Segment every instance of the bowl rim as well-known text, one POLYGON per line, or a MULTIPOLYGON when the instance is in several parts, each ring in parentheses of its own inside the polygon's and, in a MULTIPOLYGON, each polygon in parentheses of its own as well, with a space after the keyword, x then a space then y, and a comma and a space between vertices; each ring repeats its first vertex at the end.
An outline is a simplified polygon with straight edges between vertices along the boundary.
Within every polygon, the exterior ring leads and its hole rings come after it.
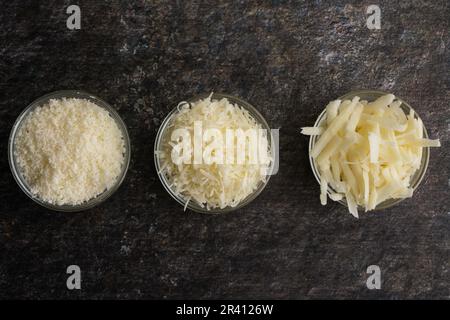
MULTIPOLYGON (((156 137, 154 145, 154 162, 156 171, 159 178, 166 191, 169 193, 172 198, 185 208, 198 213, 215 215, 232 212, 242 208, 249 204, 259 196, 268 184, 271 176, 270 174, 266 175, 265 181, 261 181, 256 189, 235 207, 230 207, 209 209, 201 207, 200 205, 193 201, 189 201, 187 205, 185 199, 179 195, 175 194, 169 185, 160 164, 159 153, 160 155, 160 147, 168 125, 173 116, 178 112, 178 105, 170 111, 164 119, 159 128, 156 137)), ((215 92, 211 93, 204 93, 196 95, 189 99, 180 102, 192 103, 210 96, 215 99, 227 98, 231 103, 236 104, 250 112, 250 113, 261 126, 269 132, 268 139, 269 145, 272 153, 277 151, 273 149, 274 143, 274 138, 270 128, 266 120, 256 108, 248 102, 238 97, 219 92, 215 92)), ((272 170, 274 164, 272 160, 269 172, 272 170)))
MULTIPOLYGON (((423 147, 421 163, 420 168, 412 175, 411 180, 415 183, 410 183, 414 193, 417 190, 423 180, 429 165, 430 153, 430 147, 423 147)), ((381 96, 391 93, 380 90, 359 89, 357 90, 353 90, 337 98, 337 100, 345 100, 353 98, 354 96, 367 95, 376 95, 381 96)), ((311 156, 311 151, 318 138, 315 136, 310 136, 309 143, 309 148, 308 155, 311 168, 316 181, 320 184, 320 175, 314 160, 311 156)), ((377 211, 390 208, 409 198, 403 198, 395 199, 391 198, 384 201, 376 206, 372 211, 377 211)), ((403 99, 395 94, 395 99, 396 99, 402 102, 401 106, 403 110, 412 110, 416 118, 421 120, 419 114, 403 99)), ((314 126, 318 126, 324 119, 326 108, 324 108, 315 121, 314 126)), ((423 132, 424 138, 429 138, 427 130, 422 119, 423 127, 423 132)), ((347 202, 344 198, 338 201, 335 201, 348 208, 347 202)), ((329 196, 331 191, 335 191, 328 185, 327 193, 329 196)), ((358 211, 360 210, 365 211, 365 208, 358 205, 358 211)))
POLYGON ((64 212, 78 212, 90 209, 104 202, 116 192, 122 184, 125 179, 129 168, 131 156, 131 144, 127 128, 123 120, 115 109, 108 103, 97 96, 82 90, 60 90, 48 93, 34 100, 24 108, 16 119, 11 129, 8 141, 8 160, 10 169, 14 179, 24 193, 32 200, 42 206, 53 211, 64 212), (124 157, 124 161, 120 175, 113 186, 95 197, 77 205, 60 205, 52 204, 41 199, 31 192, 25 179, 22 175, 16 161, 14 151, 14 144, 17 133, 22 123, 33 110, 52 99, 61 99, 64 98, 70 98, 87 99, 108 112, 118 126, 123 136, 125 149, 124 157))

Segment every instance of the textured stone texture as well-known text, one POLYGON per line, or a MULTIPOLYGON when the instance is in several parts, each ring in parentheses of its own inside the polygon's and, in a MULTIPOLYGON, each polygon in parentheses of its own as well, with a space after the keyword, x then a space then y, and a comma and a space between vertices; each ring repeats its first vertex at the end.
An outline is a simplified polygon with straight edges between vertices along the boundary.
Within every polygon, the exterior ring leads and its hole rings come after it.
POLYGON ((66 8, 72 1, 11 1, 3 2, 0 15, 0 141, 3 152, 0 162, 0 298, 364 298, 450 298, 450 237, 449 178, 450 98, 449 55, 450 5, 448 1, 378 1, 382 10, 382 30, 372 32, 365 27, 365 10, 370 1, 162 1, 79 1, 82 11, 82 31, 66 30, 66 8), (329 100, 357 88, 381 89, 393 92, 408 101, 421 115, 432 137, 440 137, 444 147, 432 150, 430 165, 425 179, 413 198, 391 209, 362 215, 360 220, 353 219, 339 203, 321 207, 318 195, 319 189, 307 161, 307 138, 299 136, 299 126, 311 125, 329 100), (179 101, 212 90, 234 94, 256 105, 273 128, 281 128, 281 162, 279 174, 272 178, 266 190, 251 204, 239 211, 217 217, 186 212, 165 192, 157 177, 153 163, 153 143, 159 125, 164 117, 179 101), (128 176, 119 191, 104 204, 87 212, 72 214, 50 212, 29 200, 15 183, 9 170, 6 155, 8 136, 14 121, 26 105, 43 94, 60 89, 83 89, 99 96, 116 107, 128 126, 132 142, 132 160, 128 176), (65 268, 75 263, 82 268, 82 291, 67 291, 65 268), (370 291, 365 287, 367 265, 378 264, 382 270, 382 290, 370 291))

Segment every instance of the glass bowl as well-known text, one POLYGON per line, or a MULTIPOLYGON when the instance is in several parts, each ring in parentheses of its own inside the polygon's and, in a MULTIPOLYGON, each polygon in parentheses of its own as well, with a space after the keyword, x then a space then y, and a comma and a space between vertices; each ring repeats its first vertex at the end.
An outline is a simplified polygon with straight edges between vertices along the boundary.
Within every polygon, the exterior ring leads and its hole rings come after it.
MULTIPOLYGON (((268 183, 274 164, 273 160, 265 181, 261 181, 253 192, 240 202, 236 207, 215 208, 209 210, 200 206, 199 204, 194 201, 189 201, 186 206, 186 199, 174 192, 171 187, 167 176, 161 166, 159 155, 162 148, 162 144, 172 117, 178 112, 178 107, 176 107, 166 116, 159 129, 156 138, 154 148, 154 158, 156 170, 160 180, 167 192, 180 204, 188 209, 199 213, 216 214, 231 212, 243 207, 251 202, 261 193, 268 183)), ((247 110, 254 118, 257 122, 261 124, 262 128, 267 130, 268 134, 268 146, 274 158, 274 138, 266 121, 262 115, 249 103, 239 98, 230 95, 219 93, 213 93, 211 98, 217 100, 224 98, 228 99, 229 103, 235 104, 247 110)), ((188 103, 192 103, 205 98, 211 95, 209 93, 196 96, 186 101, 188 103)))
POLYGON ((125 178, 128 168, 130 160, 130 154, 131 150, 129 137, 127 129, 123 121, 115 110, 108 104, 99 98, 91 94, 81 91, 67 90, 50 93, 41 97, 34 101, 28 106, 22 112, 17 119, 11 131, 8 144, 8 156, 10 168, 15 179, 22 191, 35 202, 46 208, 57 211, 68 212, 75 212, 89 209, 103 202, 111 196, 119 187, 125 178), (60 99, 63 98, 76 98, 89 100, 107 111, 117 124, 122 133, 125 147, 124 162, 121 172, 114 186, 95 197, 85 202, 78 205, 57 205, 49 203, 41 199, 32 193, 28 184, 22 175, 15 157, 15 139, 19 129, 23 122, 32 111, 46 103, 51 99, 60 99))
MULTIPOLYGON (((414 192, 417 189, 425 175, 429 162, 430 153, 429 151, 429 147, 424 147, 423 150, 420 167, 411 178, 410 185, 414 192)), ((358 96, 363 100, 372 101, 384 95, 389 94, 386 92, 375 90, 357 90, 346 94, 338 98, 340 100, 351 100, 353 97, 358 96)), ((320 186, 320 175, 315 161, 311 156, 311 151, 318 140, 320 136, 310 136, 309 147, 309 158, 311 167, 314 175, 320 186)), ((388 199, 376 206, 374 210, 379 210, 389 208, 408 198, 401 198, 399 199, 388 199)), ((415 118, 419 118, 419 117, 412 107, 402 99, 396 96, 397 100, 401 101, 401 107, 405 114, 409 114, 410 110, 413 110, 415 118)), ((324 109, 315 122, 314 126, 320 126, 323 120, 325 120, 326 110, 324 109)), ((428 134, 424 124, 423 127, 423 136, 428 139, 428 134)), ((340 203, 347 207, 347 203, 345 197, 343 199, 338 201, 340 203)), ((331 192, 336 192, 328 185, 328 195, 331 192)), ((358 210, 365 210, 359 206, 358 206, 358 210)))

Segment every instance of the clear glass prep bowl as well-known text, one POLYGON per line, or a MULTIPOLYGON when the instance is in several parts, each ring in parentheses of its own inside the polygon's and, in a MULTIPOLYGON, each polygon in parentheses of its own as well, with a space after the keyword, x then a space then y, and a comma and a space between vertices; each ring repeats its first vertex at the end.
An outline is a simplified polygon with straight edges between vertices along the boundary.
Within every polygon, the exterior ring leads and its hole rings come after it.
POLYGON ((127 129, 123 121, 116 111, 108 104, 99 98, 91 94, 82 91, 70 90, 63 90, 50 93, 41 97, 34 101, 24 109, 17 119, 11 131, 8 144, 8 158, 11 171, 17 183, 24 193, 34 201, 46 208, 57 211, 68 212, 75 212, 89 209, 103 202, 107 199, 119 188, 125 177, 129 166, 131 149, 130 145, 130 141, 127 129), (30 113, 38 107, 43 105, 51 99, 61 99, 63 98, 76 98, 89 100, 107 111, 117 124, 122 133, 125 147, 124 162, 121 172, 114 186, 95 197, 79 205, 57 205, 49 203, 41 199, 32 193, 28 184, 20 172, 20 168, 17 163, 15 157, 15 138, 19 128, 30 113))
MULTIPOLYGON (((410 185, 414 191, 417 189, 425 175, 429 162, 430 153, 429 151, 429 147, 424 147, 423 150, 421 164, 418 170, 414 174, 411 179, 410 185)), ((363 100, 372 101, 384 95, 389 94, 386 92, 375 90, 357 90, 346 94, 338 98, 340 100, 351 100, 353 97, 358 96, 363 100)), ((320 186, 320 175, 315 161, 311 156, 311 151, 320 136, 311 136, 309 144, 309 159, 313 173, 320 186)), ((375 210, 385 209, 393 206, 408 198, 402 198, 400 199, 388 199, 376 206, 375 210)), ((402 102, 401 107, 405 114, 409 114, 409 110, 413 110, 415 118, 419 118, 419 117, 409 104, 402 99, 396 96, 396 99, 402 102)), ((315 122, 314 126, 319 126, 325 120, 326 110, 324 109, 315 122)), ((425 125, 423 125, 423 134, 424 138, 428 138, 428 134, 425 125)), ((343 200, 337 201, 347 207, 347 203, 344 196, 343 200)), ((328 193, 335 192, 329 185, 328 187, 328 193)), ((358 210, 362 210, 364 209, 358 206, 358 210)))
MULTIPOLYGON (((168 179, 164 171, 161 173, 161 165, 159 157, 160 151, 163 149, 161 148, 169 123, 178 110, 176 106, 166 117, 159 128, 156 138, 154 148, 154 158, 156 170, 160 180, 166 190, 172 197, 174 199, 184 207, 186 204, 186 200, 171 189, 168 179)), ((212 98, 218 100, 225 98, 231 103, 239 106, 249 111, 256 121, 260 123, 263 129, 267 129, 268 144, 273 156, 274 152, 274 140, 270 128, 262 115, 249 103, 239 98, 230 95, 219 93, 213 93, 212 98)), ((194 201, 189 201, 187 208, 198 213, 217 214, 234 211, 245 206, 251 202, 261 193, 268 183, 270 176, 270 174, 266 176, 266 180, 260 182, 254 192, 249 195, 239 203, 236 207, 216 208, 208 210, 202 207, 194 201)), ((196 96, 186 101, 187 103, 191 103, 206 98, 211 95, 209 93, 196 96)))

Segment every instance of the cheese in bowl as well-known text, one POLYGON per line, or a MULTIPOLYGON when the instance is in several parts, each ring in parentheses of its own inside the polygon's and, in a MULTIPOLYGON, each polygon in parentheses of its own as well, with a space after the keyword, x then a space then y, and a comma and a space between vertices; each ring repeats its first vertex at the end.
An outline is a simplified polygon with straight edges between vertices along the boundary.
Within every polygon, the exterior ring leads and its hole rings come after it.
POLYGON ((21 113, 11 131, 9 142, 8 154, 11 170, 16 181, 25 194, 40 205, 52 210, 67 212, 73 212, 87 210, 103 202, 118 189, 125 177, 130 159, 130 143, 126 127, 119 115, 111 106, 102 100, 88 93, 74 90, 65 90, 48 94, 34 101, 21 113))
POLYGON ((303 127, 302 133, 310 136, 310 161, 315 175, 320 184, 320 200, 324 206, 327 202, 327 198, 346 204, 351 214, 358 218, 358 207, 367 211, 389 207, 413 195, 413 191, 420 183, 425 173, 429 158, 429 147, 440 147, 440 140, 430 140, 422 121, 411 107, 402 100, 393 95, 377 91, 361 91, 352 93, 330 102, 319 117, 314 127, 303 127))
POLYGON ((268 181, 272 163, 272 135, 266 122, 256 109, 245 101, 232 96, 214 93, 197 97, 186 102, 182 102, 168 115, 159 129, 155 144, 155 165, 162 184, 173 198, 185 207, 191 210, 204 213, 220 213, 234 210, 248 204, 263 190, 268 181))

